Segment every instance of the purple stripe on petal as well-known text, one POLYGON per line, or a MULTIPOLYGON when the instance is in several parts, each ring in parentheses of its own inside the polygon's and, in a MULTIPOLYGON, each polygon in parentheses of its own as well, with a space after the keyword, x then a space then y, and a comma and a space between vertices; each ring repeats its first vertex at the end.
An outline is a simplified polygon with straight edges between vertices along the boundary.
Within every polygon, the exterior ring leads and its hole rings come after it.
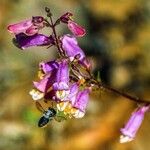
POLYGON ((50 61, 48 62, 41 62, 39 65, 40 69, 42 69, 42 71, 46 74, 54 70, 55 68, 55 70, 58 69, 59 65, 56 61, 50 61))
POLYGON ((15 40, 18 45, 21 49, 23 49, 33 46, 44 46, 48 45, 53 44, 53 40, 52 37, 48 37, 42 34, 37 34, 30 36, 25 35, 24 33, 19 33, 21 34, 16 35, 16 39, 15 40))

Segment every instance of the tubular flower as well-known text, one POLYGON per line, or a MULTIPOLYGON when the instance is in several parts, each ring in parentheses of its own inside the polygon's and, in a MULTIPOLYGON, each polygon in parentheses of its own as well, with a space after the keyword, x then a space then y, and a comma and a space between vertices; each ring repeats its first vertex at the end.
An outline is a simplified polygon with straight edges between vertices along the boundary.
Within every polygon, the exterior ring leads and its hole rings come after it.
POLYGON ((30 36, 25 35, 27 34, 21 33, 19 34, 17 34, 15 39, 14 40, 14 44, 18 47, 22 49, 25 49, 29 47, 36 46, 45 46, 54 44, 54 40, 53 40, 52 36, 48 37, 42 34, 37 34, 30 36))
POLYGON ((67 26, 68 24, 68 27, 70 30, 74 35, 79 37, 83 37, 86 33, 85 29, 79 25, 75 22, 71 20, 69 20, 67 26))
POLYGON ((70 106, 69 105, 74 103, 76 99, 77 94, 79 89, 79 85, 76 83, 75 83, 71 85, 70 88, 69 93, 67 97, 65 102, 61 102, 57 104, 57 106, 58 110, 63 111, 67 108, 66 107, 70 106))
POLYGON ((65 100, 66 96, 67 97, 69 93, 69 74, 68 61, 65 59, 63 59, 59 64, 59 66, 57 70, 56 77, 56 81, 53 85, 53 90, 57 91, 56 92, 56 99, 58 99, 62 101, 65 100))
POLYGON ((150 105, 148 106, 142 106, 138 108, 135 112, 133 112, 131 117, 127 123, 124 128, 121 129, 122 136, 121 134, 120 138, 120 143, 123 143, 132 141, 135 137, 137 132, 141 125, 144 118, 145 113, 149 110, 150 106, 150 105))
POLYGON ((87 105, 88 104, 89 96, 90 91, 88 89, 84 89, 84 90, 78 92, 76 100, 73 105, 74 108, 79 109, 72 115, 76 118, 82 118, 84 116, 87 105))
POLYGON ((86 33, 85 29, 79 25, 75 22, 74 22, 72 18, 73 14, 69 12, 66 13, 60 17, 60 21, 67 24, 67 25, 69 29, 75 36, 79 37, 83 37, 86 33))
POLYGON ((64 35, 61 39, 62 43, 62 47, 64 50, 67 56, 68 57, 69 57, 71 61, 76 60, 74 59, 78 58, 79 62, 80 63, 88 69, 90 68, 90 64, 87 59, 83 51, 79 46, 77 40, 74 36, 67 34, 68 35, 64 35))
POLYGON ((27 20, 19 22, 19 23, 9 25, 7 28, 9 32, 15 34, 15 35, 21 33, 23 33, 29 36, 36 34, 41 29, 45 26, 44 22, 44 18, 41 16, 34 16, 36 17, 32 17, 32 19, 27 20))
POLYGON ((87 89, 80 91, 79 90, 77 86, 75 85, 73 85, 72 88, 72 93, 71 91, 68 97, 69 101, 61 102, 57 104, 57 109, 64 112, 64 114, 70 118, 74 117, 75 118, 82 118, 84 116, 87 105, 89 98, 89 92, 91 92, 87 89))
POLYGON ((58 64, 56 61, 52 61, 45 63, 43 62, 39 64, 41 65, 39 65, 41 70, 44 74, 42 78, 40 77, 41 80, 38 82, 33 82, 34 88, 34 89, 30 91, 30 94, 34 100, 37 100, 43 98, 46 94, 52 90, 52 86, 55 81, 56 81, 56 76, 58 64))
POLYGON ((51 90, 53 89, 51 88, 53 83, 55 80, 55 75, 56 75, 53 71, 53 74, 47 74, 43 79, 38 82, 35 82, 34 80, 33 84, 35 88, 28 93, 32 96, 33 100, 38 100, 44 97, 46 93, 50 91, 51 90))

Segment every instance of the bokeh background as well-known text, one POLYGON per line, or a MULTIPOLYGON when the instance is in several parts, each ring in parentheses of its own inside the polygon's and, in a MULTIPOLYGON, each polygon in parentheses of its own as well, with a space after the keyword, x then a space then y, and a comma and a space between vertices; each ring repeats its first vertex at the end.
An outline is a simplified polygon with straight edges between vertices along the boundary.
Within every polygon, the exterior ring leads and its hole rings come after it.
MULTIPOLYGON (((148 150, 150 146, 150 114, 146 114, 145 119, 134 141, 126 144, 119 144, 120 129, 128 119, 136 104, 112 93, 105 91, 96 91, 91 94, 90 100, 86 115, 83 119, 74 119, 59 123, 53 120, 46 128, 38 128, 37 123, 41 114, 36 108, 33 101, 28 93, 32 86, 32 82, 35 78, 39 61, 52 59, 56 57, 56 53, 55 49, 33 48, 27 50, 23 52, 15 47, 11 42, 12 36, 7 31, 7 25, 37 15, 45 15, 44 8, 46 6, 50 7, 55 17, 57 17, 68 11, 72 12, 76 21, 87 29, 87 35, 78 41, 91 61, 93 66, 93 72, 96 76, 99 70, 102 82, 123 91, 135 96, 150 100, 150 29, 150 0, 0 0, 0 92, 1 96, 0 101, 0 150, 148 150)), ((57 29, 59 34, 68 33, 67 27, 63 25, 57 29)), ((49 34, 46 30, 45 33, 49 34)))

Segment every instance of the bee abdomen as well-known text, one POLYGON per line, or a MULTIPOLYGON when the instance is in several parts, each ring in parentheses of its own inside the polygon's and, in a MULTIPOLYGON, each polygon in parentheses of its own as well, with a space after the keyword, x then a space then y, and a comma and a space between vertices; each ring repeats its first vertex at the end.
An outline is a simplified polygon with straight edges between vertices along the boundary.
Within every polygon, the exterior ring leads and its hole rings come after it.
POLYGON ((45 116, 42 116, 39 121, 38 123, 38 127, 43 127, 48 124, 49 120, 50 119, 43 117, 45 116))

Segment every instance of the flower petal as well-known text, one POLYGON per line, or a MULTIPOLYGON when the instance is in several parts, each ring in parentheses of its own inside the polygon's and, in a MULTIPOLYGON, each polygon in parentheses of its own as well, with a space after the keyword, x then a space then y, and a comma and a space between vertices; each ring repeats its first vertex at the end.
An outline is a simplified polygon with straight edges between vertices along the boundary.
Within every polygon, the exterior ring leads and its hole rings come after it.
POLYGON ((67 34, 68 35, 64 35, 61 39, 62 43, 62 46, 65 52, 68 57, 72 57, 75 58, 75 56, 79 55, 79 57, 80 55, 79 60, 83 60, 81 59, 85 58, 85 55, 83 51, 79 46, 77 40, 74 36, 67 34))
POLYGON ((26 20, 15 24, 9 25, 7 28, 10 33, 18 34, 21 33, 25 33, 27 29, 31 27, 33 24, 31 18, 30 20, 26 20))
POLYGON ((89 70, 91 65, 87 58, 86 57, 83 51, 79 46, 77 40, 74 36, 67 34, 68 35, 64 35, 61 39, 62 43, 62 47, 65 52, 65 53, 70 59, 70 61, 74 61, 72 60, 77 59, 81 65, 85 67, 85 68, 89 70))
POLYGON ((39 68, 46 74, 49 73, 55 69, 56 71, 58 69, 59 65, 56 61, 50 61, 48 62, 42 62, 39 64, 39 68))
POLYGON ((23 33, 29 36, 33 35, 37 33, 38 33, 39 29, 43 28, 44 26, 44 18, 41 16, 36 16, 31 19, 25 20, 15 24, 12 24, 7 27, 8 31, 16 35, 17 34, 23 33))
POLYGON ((37 34, 30 36, 25 35, 24 33, 19 33, 21 34, 17 34, 16 37, 15 41, 21 49, 25 49, 32 46, 44 46, 48 45, 53 44, 53 39, 52 37, 48 37, 42 34, 37 34))
POLYGON ((86 89, 82 91, 80 91, 78 92, 76 100, 74 104, 73 103, 73 107, 78 108, 80 111, 85 112, 85 110, 87 106, 89 98, 89 92, 91 92, 87 89, 86 89))
POLYGON ((55 81, 56 73, 55 71, 50 74, 47 74, 43 79, 38 82, 33 82, 35 88, 44 93, 47 93, 48 91, 52 86, 55 81))
POLYGON ((79 37, 83 37, 86 33, 85 29, 79 25, 75 22, 71 20, 69 20, 68 23, 68 27, 70 30, 74 35, 79 37))
POLYGON ((56 81, 53 85, 53 89, 56 90, 68 90, 69 88, 69 68, 67 60, 63 59, 65 60, 63 60, 60 62, 58 70, 57 69, 56 81))
POLYGON ((135 137, 138 130, 141 125, 144 118, 145 112, 147 112, 149 110, 150 106, 142 106, 139 108, 134 112, 133 113, 131 117, 127 123, 124 128, 121 129, 122 136, 121 134, 120 138, 120 143, 123 143, 132 141, 135 137))

